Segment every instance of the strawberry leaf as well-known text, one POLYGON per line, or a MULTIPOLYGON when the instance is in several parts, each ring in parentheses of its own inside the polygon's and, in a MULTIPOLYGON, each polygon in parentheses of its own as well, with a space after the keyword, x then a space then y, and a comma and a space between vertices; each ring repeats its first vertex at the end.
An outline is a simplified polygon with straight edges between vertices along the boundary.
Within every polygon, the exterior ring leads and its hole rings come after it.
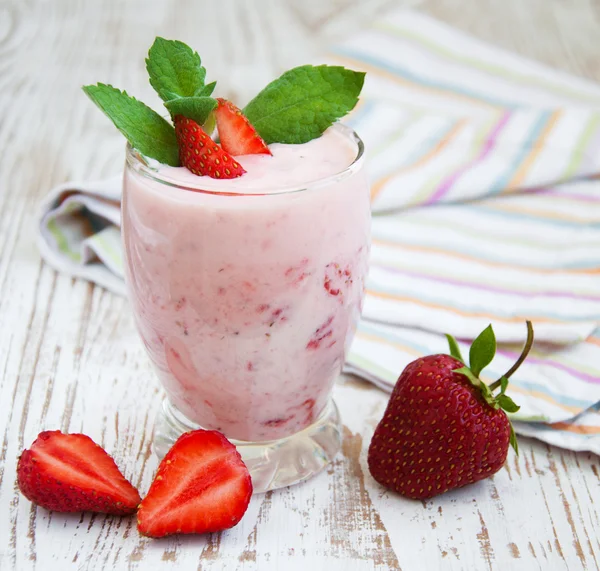
POLYGON ((496 399, 501 408, 507 412, 512 413, 517 412, 520 408, 520 406, 516 405, 512 399, 508 396, 504 394, 500 394, 496 399))
POLYGON ((501 394, 505 394, 506 390, 508 386, 509 380, 504 376, 502 376, 500 380, 501 392, 501 394))
POLYGON ((496 409, 500 408, 500 405, 498 401, 498 398, 494 397, 489 387, 476 376, 473 373, 471 369, 465 366, 458 369, 454 369, 453 372, 461 374, 467 377, 473 386, 479 389, 484 400, 491 406, 496 409))
POLYGON ((210 97, 184 97, 165 102, 165 106, 169 111, 173 118, 178 114, 193 120, 200 125, 204 124, 212 110, 217 106, 217 101, 210 97))
POLYGON ((124 135, 131 145, 144 155, 171 166, 179 166, 179 151, 174 128, 162 117, 143 103, 128 95, 125 91, 121 91, 109 85, 99 83, 95 85, 84 86, 83 90, 94 103, 109 117, 120 132, 124 135))
POLYGON ((483 384, 479 378, 477 378, 469 368, 465 366, 461 368, 453 370, 453 372, 457 373, 462 374, 467 377, 474 386, 478 387, 482 385, 483 384))
POLYGON ((470 369, 475 376, 478 377, 482 370, 493 360, 496 350, 496 339, 491 325, 489 325, 473 342, 470 349, 469 356, 470 369))
POLYGON ((465 362, 463 358, 458 344, 456 340, 452 335, 446 334, 446 337, 449 345, 450 355, 463 363, 465 362))
POLYGON ((347 114, 356 104, 364 82, 365 74, 337 66, 322 65, 318 66, 305 65, 290 70, 264 88, 246 107, 243 112, 267 144, 276 143, 301 144, 318 137, 338 119, 347 114))
POLYGON ((510 423, 510 432, 509 441, 517 456, 519 455, 518 444, 518 443, 514 429, 512 423, 510 423))
POLYGON ((205 68, 201 66, 201 60, 199 55, 183 42, 157 37, 150 49, 146 61, 146 66, 149 76, 150 83, 163 101, 168 101, 178 97, 191 97, 204 87, 206 72, 205 68))
POLYGON ((482 394, 488 403, 492 404, 495 408, 499 408, 498 407, 494 401, 495 400, 489 388, 484 382, 480 382, 479 388, 480 388, 482 394))

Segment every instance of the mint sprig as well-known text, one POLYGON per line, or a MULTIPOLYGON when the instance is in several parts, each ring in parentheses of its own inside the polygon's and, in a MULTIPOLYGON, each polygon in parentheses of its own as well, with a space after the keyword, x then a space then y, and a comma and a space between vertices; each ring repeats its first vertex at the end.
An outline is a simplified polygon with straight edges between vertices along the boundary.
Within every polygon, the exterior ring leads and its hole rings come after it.
MULTIPOLYGON (((531 321, 527 321, 527 340, 519 357, 513 366, 503 375, 499 379, 488 386, 479 378, 481 372, 494 358, 496 351, 496 340, 491 324, 472 343, 469 353, 469 366, 464 364, 458 344, 451 335, 446 334, 451 355, 465 365, 453 371, 463 375, 471 382, 471 384, 479 389, 484 400, 495 409, 501 409, 509 413, 517 412, 520 408, 506 393, 510 377, 520 366, 526 358, 533 344, 534 334, 531 321), (500 393, 495 396, 493 392, 500 388, 500 393)), ((512 424, 510 424, 510 444, 518 455, 518 445, 512 424)))
POLYGON ((128 95, 125 91, 121 91, 109 85, 99 83, 95 85, 84 86, 83 90, 98 107, 111 119, 119 131, 124 135, 131 145, 143 154, 171 166, 179 166, 179 152, 174 127, 157 113, 138 100, 128 95))
POLYGON ((192 97, 200 94, 205 85, 206 70, 201 64, 201 59, 199 55, 183 42, 157 37, 150 49, 146 61, 146 68, 148 72, 150 83, 164 102, 181 97, 192 97))
POLYGON ((318 137, 337 120, 354 108, 363 85, 365 74, 337 66, 322 65, 318 66, 304 65, 285 72, 282 76, 265 87, 244 109, 244 113, 267 144, 276 143, 301 144, 318 137))
MULTIPOLYGON (((245 108, 244 113, 267 144, 274 143, 301 144, 318 137, 337 120, 347 114, 356 105, 366 74, 337 66, 317 66, 305 65, 290 70, 264 88, 245 108)), ((206 72, 199 55, 183 42, 157 37, 149 50, 146 65, 150 83, 162 100, 172 119, 180 115, 196 121, 209 135, 214 131, 217 102, 212 96, 217 82, 205 84, 206 72)), ((133 97, 109 85, 101 83, 82 87, 87 95, 113 122, 133 147, 148 157, 171 166, 179 166, 178 147, 174 127, 160 115, 133 97)))
POLYGON ((206 69, 201 65, 201 57, 187 45, 179 41, 157 37, 149 50, 146 65, 151 85, 162 99, 172 118, 179 114, 195 121, 201 126, 205 123, 210 113, 217 105, 216 100, 210 97, 216 85, 216 81, 205 86, 206 69))

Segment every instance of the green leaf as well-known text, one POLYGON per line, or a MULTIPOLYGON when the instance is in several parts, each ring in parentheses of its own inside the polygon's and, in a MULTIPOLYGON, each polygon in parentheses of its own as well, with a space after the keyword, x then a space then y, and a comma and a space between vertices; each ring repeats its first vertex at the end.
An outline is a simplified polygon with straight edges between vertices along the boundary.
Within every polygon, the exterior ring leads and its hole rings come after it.
POLYGON ((504 376, 502 376, 500 380, 501 391, 501 395, 505 393, 509 383, 509 379, 504 376))
POLYGON ((457 373, 462 374, 467 377, 474 386, 479 387, 483 384, 480 379, 475 376, 469 368, 465 366, 461 368, 453 370, 453 372, 457 373))
POLYGON ((265 87, 244 109, 244 113, 267 144, 280 143, 301 144, 318 137, 338 119, 347 114, 356 104, 364 82, 365 74, 337 66, 322 65, 318 66, 304 65, 285 72, 282 76, 265 87))
POLYGON ((158 114, 143 103, 130 96, 125 92, 108 85, 100 83, 96 85, 83 86, 83 90, 88 96, 113 122, 119 131, 124 135, 131 145, 143 154, 160 162, 172 166, 179 166, 179 155, 178 146, 173 126, 158 114))
POLYGON ((489 388, 483 381, 481 381, 479 386, 480 390, 486 401, 494 406, 494 408, 499 408, 496 405, 495 401, 489 388))
POLYGON ((482 370, 493 360, 496 350, 496 339, 491 325, 489 325, 473 342, 470 349, 469 358, 470 368, 474 375, 478 377, 482 370))
POLYGON ((498 409, 500 405, 497 398, 494 397, 489 387, 476 376, 475 376, 470 368, 465 366, 458 369, 452 371, 456 373, 462 374, 467 377, 473 386, 479 389, 484 400, 493 408, 498 409))
POLYGON ((510 397, 504 394, 500 394, 496 399, 501 408, 507 412, 512 413, 517 412, 520 408, 510 397))
POLYGON ((216 86, 216 81, 214 81, 204 86, 200 89, 198 91, 195 95, 201 97, 206 97, 210 96, 213 92, 216 86))
POLYGON ((216 127, 216 117, 214 112, 211 112, 208 117, 204 124, 202 126, 203 130, 211 137, 216 127))
POLYGON ((448 341, 450 353, 451 356, 464 363, 464 359, 463 358, 458 344, 456 340, 452 335, 446 334, 446 337, 448 341))
POLYGON ((184 97, 165 102, 165 106, 169 111, 172 117, 178 115, 182 115, 193 120, 200 125, 204 124, 212 110, 217 106, 217 101, 210 97, 184 97))
POLYGON ((168 101, 178 97, 191 97, 204 87, 206 72, 205 68, 201 66, 201 60, 199 55, 183 42, 157 37, 150 49, 146 61, 146 66, 149 76, 150 83, 163 101, 168 101))
POLYGON ((517 456, 519 455, 518 444, 518 443, 514 429, 512 423, 510 423, 510 432, 509 441, 517 456))

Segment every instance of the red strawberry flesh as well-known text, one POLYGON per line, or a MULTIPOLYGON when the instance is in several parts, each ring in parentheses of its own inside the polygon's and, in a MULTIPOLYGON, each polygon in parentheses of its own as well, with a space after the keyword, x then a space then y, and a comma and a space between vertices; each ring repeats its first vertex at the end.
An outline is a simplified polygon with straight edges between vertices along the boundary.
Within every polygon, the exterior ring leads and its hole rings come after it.
POLYGON ((230 179, 239 177, 246 172, 237 161, 218 144, 211 139, 201 126, 191 119, 178 115, 174 119, 176 137, 179 145, 180 162, 193 173, 199 176, 207 176, 218 179, 230 179))
POLYGON ((368 453, 369 469, 375 480, 407 497, 425 499, 488 477, 498 471, 504 464, 509 447, 510 423, 504 411, 491 407, 463 374, 452 372, 464 365, 449 355, 432 355, 417 360, 409 364, 398 379, 383 418, 376 429, 368 453))
POLYGON ((112 458, 86 435, 80 434, 64 434, 59 431, 47 431, 41 433, 28 450, 23 451, 17 466, 17 479, 20 490, 30 501, 47 509, 62 512, 78 512, 87 511, 122 515, 134 513, 141 499, 138 492, 123 476, 112 458))
POLYGON ((221 433, 214 431, 197 430, 183 434, 160 463, 156 476, 138 511, 138 529, 144 536, 161 537, 178 533, 185 534, 215 532, 233 527, 239 522, 246 511, 252 494, 252 482, 248 471, 235 447, 221 433))
POLYGON ((215 111, 216 122, 220 141, 223 149, 227 152, 234 156, 254 154, 272 154, 269 148, 239 108, 229 101, 222 98, 217 98, 218 105, 215 111))

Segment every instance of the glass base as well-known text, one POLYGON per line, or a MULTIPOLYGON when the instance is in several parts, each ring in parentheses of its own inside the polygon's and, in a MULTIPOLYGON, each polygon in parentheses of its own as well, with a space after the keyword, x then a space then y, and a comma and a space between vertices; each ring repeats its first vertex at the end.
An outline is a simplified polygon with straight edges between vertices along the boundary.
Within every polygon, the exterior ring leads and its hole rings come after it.
MULTIPOLYGON (((342 433, 339 412, 334 401, 330 400, 324 410, 315 422, 303 430, 283 439, 259 442, 252 442, 236 440, 230 440, 236 446, 251 474, 254 492, 259 493, 296 484, 310 478, 318 473, 333 460, 341 447, 342 433)), ((169 400, 165 398, 155 424, 153 444, 154 452, 161 460, 182 433, 202 427, 191 422, 172 405, 169 400)))

